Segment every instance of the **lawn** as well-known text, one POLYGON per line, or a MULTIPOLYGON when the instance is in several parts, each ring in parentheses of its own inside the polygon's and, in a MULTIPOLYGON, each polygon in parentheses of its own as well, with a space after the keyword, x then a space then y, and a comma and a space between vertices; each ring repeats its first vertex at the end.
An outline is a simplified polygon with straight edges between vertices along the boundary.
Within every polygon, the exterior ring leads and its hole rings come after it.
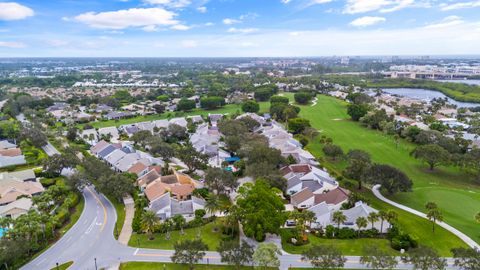
MULTIPOLYGON (((158 114, 143 116, 139 116, 118 120, 111 120, 94 122, 88 123, 95 128, 101 128, 105 127, 118 126, 130 124, 141 122, 152 121, 163 119, 170 119, 176 117, 182 117, 186 116, 197 115, 208 116, 208 114, 224 114, 241 113, 241 104, 228 104, 223 107, 218 109, 212 110, 196 109, 189 112, 167 112, 162 114, 158 114)), ((267 112, 269 107, 269 102, 260 102, 260 112, 267 112)), ((84 125, 83 123, 82 125, 78 125, 78 127, 83 127, 84 125)))
MULTIPOLYGON (((128 262, 120 264, 120 270, 187 270, 189 269, 187 265, 168 263, 141 262, 128 262)), ((236 268, 232 266, 218 265, 204 265, 196 264, 194 268, 197 270, 229 270, 236 268)), ((252 267, 245 266, 240 268, 243 270, 252 269, 252 267)), ((267 268, 271 270, 276 268, 267 268)))
POLYGON ((73 263, 73 261, 69 261, 69 262, 59 265, 57 266, 59 267, 55 267, 50 270, 65 270, 69 268, 73 263))
MULTIPOLYGON (((414 183, 413 192, 394 195, 391 199, 423 212, 425 203, 432 200, 438 204, 443 213, 445 221, 468 235, 480 243, 480 235, 479 226, 474 220, 474 214, 480 210, 480 186, 474 182, 470 176, 453 167, 441 167, 431 172, 419 161, 410 156, 410 152, 414 149, 414 145, 406 141, 402 141, 397 148, 392 137, 377 131, 368 129, 350 120, 346 112, 346 103, 331 97, 319 95, 317 106, 301 106, 300 116, 309 119, 313 127, 319 130, 323 134, 333 139, 333 143, 341 146, 346 153, 350 149, 361 149, 370 153, 375 162, 393 165, 407 174, 414 183)), ((452 235, 447 233, 441 238, 437 235, 429 235, 418 229, 424 225, 429 223, 419 219, 418 222, 410 222, 408 230, 412 232, 417 232, 422 239, 435 245, 445 246, 446 241, 455 244, 461 243, 452 235)), ((318 157, 323 156, 322 145, 317 141, 313 141, 306 147, 312 154, 318 157)), ((325 165, 340 170, 345 167, 345 161, 336 163, 329 162, 325 165)), ((404 218, 414 220, 414 216, 408 214, 404 218)), ((291 93, 286 95, 291 97, 291 93)))
POLYGON ((114 232, 113 232, 115 239, 118 239, 118 237, 122 230, 124 224, 126 212, 124 203, 120 202, 116 199, 110 196, 107 196, 109 200, 113 205, 116 211, 117 217, 115 228, 114 232))
POLYGON ((129 246, 147 248, 173 250, 175 242, 187 239, 194 239, 197 237, 197 233, 200 229, 200 237, 204 243, 208 246, 208 250, 215 251, 224 237, 221 232, 221 221, 217 220, 217 221, 207 224, 201 227, 185 229, 182 236, 180 231, 172 231, 169 240, 166 241, 165 234, 155 234, 154 240, 148 240, 147 234, 133 234, 129 242, 129 246), (218 230, 214 232, 214 228, 218 228, 218 230))
POLYGON ((389 240, 383 239, 362 238, 360 239, 332 239, 320 238, 313 235, 309 235, 309 244, 301 246, 296 246, 282 241, 282 246, 285 251, 291 254, 300 254, 304 251, 309 249, 312 245, 331 245, 337 248, 345 255, 364 255, 363 249, 367 246, 376 246, 384 250, 393 255, 399 255, 400 253, 391 248, 389 240))

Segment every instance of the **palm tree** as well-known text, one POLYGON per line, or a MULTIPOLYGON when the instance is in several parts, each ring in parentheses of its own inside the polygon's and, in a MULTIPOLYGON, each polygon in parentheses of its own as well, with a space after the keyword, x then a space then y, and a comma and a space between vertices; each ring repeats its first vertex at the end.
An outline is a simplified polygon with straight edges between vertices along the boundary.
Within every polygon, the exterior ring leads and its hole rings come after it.
POLYGON ((436 203, 432 202, 427 202, 425 206, 426 209, 428 210, 437 209, 438 207, 436 203))
POLYGON ((432 231, 435 232, 435 225, 437 221, 443 221, 443 216, 439 209, 435 208, 434 209, 430 209, 427 214, 427 218, 432 221, 432 231))
POLYGON ((388 210, 387 213, 388 215, 387 220, 390 224, 390 229, 391 227, 393 222, 395 222, 398 218, 398 214, 393 210, 388 210))
POLYGON ((227 213, 232 205, 232 204, 229 197, 227 195, 223 194, 217 196, 218 200, 218 208, 217 210, 221 212, 223 214, 227 213))
POLYGON ((142 231, 148 235, 149 236, 149 240, 154 240, 153 233, 155 229, 155 228, 159 221, 159 219, 154 212, 150 211, 146 211, 142 216, 141 224, 142 226, 142 231))
POLYGON ((333 213, 332 219, 337 225, 337 229, 339 229, 340 225, 340 224, 344 223, 347 219, 347 217, 341 211, 337 211, 333 213))
POLYGON ((368 222, 366 218, 364 217, 358 217, 356 220, 356 224, 358 228, 358 234, 360 234, 360 231, 362 228, 366 228, 368 226, 368 222))
POLYGON ((374 223, 378 221, 379 219, 379 217, 377 213, 376 212, 372 212, 368 215, 367 219, 371 224, 372 226, 372 230, 374 227, 374 223))
POLYGON ((209 213, 214 216, 217 211, 219 211, 220 207, 219 197, 217 195, 213 194, 209 194, 207 198, 206 199, 205 210, 209 213))
POLYGON ((379 211, 378 216, 381 222, 381 226, 380 233, 383 233, 383 227, 384 221, 388 219, 388 213, 384 211, 379 211))

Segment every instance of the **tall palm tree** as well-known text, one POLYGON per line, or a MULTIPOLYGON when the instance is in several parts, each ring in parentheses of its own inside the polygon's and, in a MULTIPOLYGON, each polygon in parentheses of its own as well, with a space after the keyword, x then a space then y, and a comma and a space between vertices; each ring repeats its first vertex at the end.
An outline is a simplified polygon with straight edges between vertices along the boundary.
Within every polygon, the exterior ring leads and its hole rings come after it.
POLYGON ((150 241, 154 239, 153 234, 155 228, 159 221, 159 219, 154 212, 150 211, 146 211, 142 216, 142 217, 141 221, 142 231, 148 235, 150 241))
POLYGON ((388 215, 387 220, 389 223, 390 228, 392 227, 392 223, 396 221, 398 218, 398 213, 393 210, 388 210, 387 213, 388 215))
POLYGON ((443 221, 443 216, 439 209, 437 208, 433 208, 435 209, 430 209, 427 214, 427 218, 432 221, 432 232, 435 232, 435 225, 437 221, 443 221))
POLYGON ((427 202, 425 206, 425 207, 427 210, 436 209, 438 208, 437 204, 434 202, 427 202))
POLYGON ((360 234, 360 231, 363 229, 361 228, 366 228, 368 226, 368 222, 366 218, 364 217, 358 217, 356 220, 356 224, 358 228, 358 234, 360 234))
POLYGON ((340 225, 340 224, 344 223, 347 219, 347 217, 341 211, 337 211, 333 213, 332 219, 337 225, 337 229, 339 229, 340 225))
POLYGON ((371 226, 372 230, 374 227, 374 223, 378 221, 379 219, 379 217, 377 213, 376 212, 372 212, 368 215, 367 220, 371 223, 372 227, 371 226))
POLYGON ((379 211, 378 214, 378 216, 381 222, 381 226, 380 233, 383 233, 383 227, 384 221, 388 219, 388 213, 385 211, 379 211))

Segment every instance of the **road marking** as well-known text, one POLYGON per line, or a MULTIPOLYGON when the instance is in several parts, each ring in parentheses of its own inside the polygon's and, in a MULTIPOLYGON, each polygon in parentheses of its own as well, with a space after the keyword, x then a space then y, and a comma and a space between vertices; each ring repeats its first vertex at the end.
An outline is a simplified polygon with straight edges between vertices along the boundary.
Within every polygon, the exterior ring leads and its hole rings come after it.
POLYGON ((103 208, 104 216, 104 221, 102 225, 100 230, 103 231, 106 223, 107 223, 107 211, 105 206, 104 205, 94 192, 92 192, 88 187, 87 189, 93 196, 102 207, 103 208))
POLYGON ((92 222, 87 229, 85 233, 88 234, 90 233, 93 228, 94 224, 95 225, 97 218, 96 216, 95 218, 92 222))
POLYGON ((135 254, 136 256, 139 250, 139 248, 137 248, 134 253, 133 255, 135 256, 135 254))
MULTIPOLYGON (((171 254, 157 254, 151 253, 153 254, 143 253, 136 253, 138 254, 134 254, 134 256, 149 257, 170 257, 173 255, 171 254)), ((205 259, 220 259, 220 257, 216 256, 204 256, 205 259)))

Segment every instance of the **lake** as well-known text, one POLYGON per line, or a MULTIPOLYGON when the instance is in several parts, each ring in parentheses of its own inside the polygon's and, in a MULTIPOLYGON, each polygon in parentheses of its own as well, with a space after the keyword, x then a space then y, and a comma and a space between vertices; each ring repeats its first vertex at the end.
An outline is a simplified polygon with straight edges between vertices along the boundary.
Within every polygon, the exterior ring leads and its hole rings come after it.
POLYGON ((447 98, 449 103, 455 105, 460 108, 463 107, 476 107, 480 106, 480 103, 465 102, 457 101, 448 97, 440 92, 426 89, 414 88, 386 88, 381 90, 385 91, 384 92, 397 95, 425 101, 429 102, 435 98, 447 98))

